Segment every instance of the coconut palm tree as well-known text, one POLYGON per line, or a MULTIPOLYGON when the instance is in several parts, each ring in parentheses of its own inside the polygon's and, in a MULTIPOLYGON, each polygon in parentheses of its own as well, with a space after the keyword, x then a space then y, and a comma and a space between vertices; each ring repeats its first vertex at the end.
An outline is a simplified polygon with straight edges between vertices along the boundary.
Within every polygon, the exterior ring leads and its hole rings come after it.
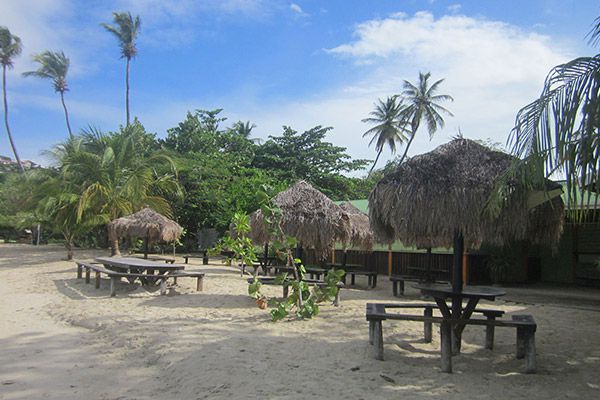
POLYGON ((438 128, 444 128, 444 120, 441 114, 453 115, 450 111, 443 107, 438 103, 442 101, 454 101, 450 95, 437 94, 440 85, 445 79, 441 79, 429 86, 429 79, 432 74, 428 72, 424 74, 419 72, 419 81, 416 86, 405 80, 403 86, 404 89, 401 95, 406 105, 402 112, 400 117, 406 121, 410 129, 409 140, 406 146, 404 153, 399 161, 399 165, 403 162, 413 141, 421 122, 424 121, 427 127, 430 137, 432 137, 438 128))
POLYGON ((251 131, 257 126, 249 121, 244 122, 240 120, 235 123, 232 128, 235 133, 243 137, 248 139, 250 137, 251 131))
POLYGON ((68 87, 66 78, 70 64, 69 58, 61 51, 45 51, 33 56, 33 61, 39 63, 39 68, 35 71, 29 71, 22 74, 25 76, 33 76, 45 79, 50 79, 53 83, 55 92, 60 93, 61 103, 63 107, 68 131, 70 138, 74 138, 70 124, 68 111, 64 99, 64 93, 69 90, 68 87))
POLYGON ((113 20, 115 25, 106 24, 106 23, 101 24, 105 29, 115 35, 119 42, 121 49, 122 58, 126 58, 126 123, 128 127, 130 123, 129 92, 129 81, 130 61, 137 55, 136 40, 139 33, 140 25, 140 20, 139 16, 134 17, 128 12, 113 12, 113 20))
POLYGON ((385 102, 380 99, 375 105, 375 109, 368 114, 372 117, 363 119, 362 122, 376 125, 365 132, 362 137, 373 136, 369 143, 369 146, 375 142, 375 148, 377 152, 376 158, 368 174, 370 176, 386 144, 393 154, 396 150, 396 144, 401 144, 407 140, 405 133, 410 133, 405 127, 406 124, 400 118, 404 106, 401 99, 397 102, 397 96, 387 97, 385 102))
MULTIPOLYGON (((581 188, 591 189, 596 192, 600 192, 600 53, 590 57, 580 57, 555 67, 547 75, 540 97, 518 111, 514 127, 509 138, 509 143, 512 153, 526 161, 520 165, 528 172, 520 175, 531 182, 551 175, 556 171, 562 171, 566 177, 569 202, 578 202, 582 205, 590 199, 579 196, 581 188)), ((588 35, 590 44, 597 45, 600 41, 600 16, 595 21, 593 29, 588 35)))
POLYGON ((24 172, 24 168, 19 157, 10 129, 8 121, 8 108, 6 90, 6 72, 7 68, 12 68, 13 64, 13 59, 20 54, 22 50, 22 46, 20 38, 11 34, 9 30, 5 27, 0 27, 0 62, 2 65, 2 83, 4 107, 4 120, 7 133, 16 161, 22 172, 24 172))

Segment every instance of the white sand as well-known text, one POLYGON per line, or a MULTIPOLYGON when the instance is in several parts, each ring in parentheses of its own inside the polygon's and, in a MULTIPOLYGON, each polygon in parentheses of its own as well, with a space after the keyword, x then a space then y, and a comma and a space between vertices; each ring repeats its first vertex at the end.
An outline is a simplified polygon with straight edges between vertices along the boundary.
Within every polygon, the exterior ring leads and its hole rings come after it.
MULTIPOLYGON (((195 292, 193 279, 180 279, 179 285, 167 297, 122 283, 115 298, 108 297, 108 280, 103 280, 100 290, 77 279, 75 264, 61 260, 66 254, 59 246, 2 245, 0 252, 0 399, 304 399, 308 398, 349 399, 499 399, 600 398, 600 290, 579 290, 569 293, 544 290, 510 289, 505 299, 492 305, 508 312, 531 313, 538 323, 537 341, 539 373, 532 375, 524 374, 524 361, 514 359, 515 329, 497 329, 494 351, 484 350, 484 328, 468 327, 464 333, 463 354, 453 358, 454 375, 439 372, 439 334, 435 326, 433 344, 422 344, 422 325, 418 323, 384 322, 385 361, 374 361, 368 341, 364 309, 366 301, 392 301, 390 283, 381 275, 377 290, 344 289, 341 308, 326 304, 315 320, 271 323, 267 311, 260 310, 246 294, 247 284, 236 269, 216 263, 202 267, 199 259, 192 259, 193 268, 206 271, 205 291, 195 292)), ((107 252, 79 251, 75 258, 89 259, 107 252)), ((270 295, 281 295, 281 288, 267 287, 263 291, 270 295)), ((416 291, 408 291, 407 300, 419 300, 416 291)), ((358 279, 359 288, 365 286, 364 280, 358 279)))

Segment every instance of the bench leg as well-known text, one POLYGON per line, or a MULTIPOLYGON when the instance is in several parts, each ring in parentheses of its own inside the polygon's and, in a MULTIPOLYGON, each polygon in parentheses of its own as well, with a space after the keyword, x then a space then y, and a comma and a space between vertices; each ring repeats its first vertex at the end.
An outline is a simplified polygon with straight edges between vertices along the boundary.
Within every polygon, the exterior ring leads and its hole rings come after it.
POLYGON ((382 321, 378 320, 374 321, 373 334, 374 349, 374 353, 375 359, 380 360, 384 360, 383 353, 383 342, 382 321))
POLYGON ((90 268, 86 268, 85 275, 85 283, 88 284, 90 283, 90 278, 91 270, 90 268))
POLYGON ((450 323, 445 321, 440 324, 441 355, 441 372, 452 373, 452 327, 450 323))
POLYGON ((82 271, 83 267, 81 265, 77 265, 77 279, 82 279, 82 271))
POLYGON ((516 347, 516 357, 517 359, 521 359, 525 357, 526 345, 526 338, 527 330, 522 328, 517 328, 516 347))
POLYGON ((400 295, 403 296, 404 296, 405 290, 405 282, 403 281, 399 281, 400 291, 400 295))
POLYGON ((535 335, 535 331, 529 330, 526 340, 526 373, 536 373, 536 356, 535 335))
MULTIPOLYGON (((492 350, 493 348, 495 331, 495 327, 491 324, 486 326, 485 348, 488 349, 492 350)), ((493 323, 493 321, 497 318, 494 316, 489 316, 488 315, 487 320, 493 323)))
POLYGON ((372 278, 372 288, 376 288, 377 284, 377 275, 374 275, 372 278))
MULTIPOLYGON (((425 343, 431 343, 432 341, 432 322, 425 321, 424 324, 424 339, 425 343)), ((428 307, 424 309, 424 316, 427 317, 432 317, 433 315, 433 309, 428 307)))
POLYGON ((198 278, 197 276, 197 291, 202 291, 203 289, 203 277, 199 276, 198 278))
POLYGON ((113 276, 109 279, 111 279, 110 286, 110 296, 112 297, 116 296, 116 283, 118 278, 113 276))
POLYGON ((354 287, 355 283, 355 274, 351 274, 351 285, 353 285, 354 287))
POLYGON ((160 293, 161 295, 165 295, 167 290, 167 286, 166 283, 167 279, 163 278, 161 279, 160 280, 160 293))
POLYGON ((283 298, 286 299, 288 297, 289 287, 286 285, 284 285, 283 288, 283 298))
POLYGON ((100 281, 101 275, 99 271, 95 271, 95 288, 98 289, 100 288, 100 281))
POLYGON ((392 287, 393 295, 394 297, 398 297, 398 281, 392 281, 392 287))
POLYGON ((374 330, 375 322, 371 320, 368 321, 369 325, 369 344, 372 345, 374 344, 374 330))

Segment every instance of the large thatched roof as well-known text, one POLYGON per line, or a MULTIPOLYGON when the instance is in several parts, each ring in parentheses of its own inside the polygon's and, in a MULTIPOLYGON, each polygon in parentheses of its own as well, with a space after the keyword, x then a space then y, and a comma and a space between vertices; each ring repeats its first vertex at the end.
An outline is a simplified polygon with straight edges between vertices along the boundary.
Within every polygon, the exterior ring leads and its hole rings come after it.
POLYGON ((466 247, 477 248, 483 242, 500 245, 513 240, 529 239, 535 242, 553 244, 557 242, 562 230, 564 205, 559 195, 530 210, 528 206, 528 198, 531 193, 517 187, 498 217, 494 218, 483 212, 486 203, 498 179, 507 171, 513 160, 513 156, 493 150, 467 139, 456 139, 428 153, 417 156, 405 162, 393 173, 385 177, 378 183, 369 196, 369 214, 372 227, 379 242, 389 242, 398 239, 407 245, 415 245, 422 248, 431 247, 451 247, 456 229, 463 233, 466 247))
POLYGON ((350 235, 349 242, 352 246, 367 250, 371 250, 373 245, 374 239, 373 231, 371 230, 369 217, 352 204, 349 202, 345 202, 339 205, 348 216, 350 225, 350 235))
POLYGON ((180 225, 149 208, 144 208, 138 212, 112 221, 108 225, 109 240, 116 240, 121 237, 129 237, 147 238, 150 243, 161 241, 167 242, 176 240, 181 236, 183 229, 180 225))
MULTIPOLYGON (((282 215, 281 226, 284 234, 295 237, 304 247, 314 248, 317 254, 322 257, 326 257, 336 241, 347 241, 350 235, 349 217, 342 209, 321 192, 315 189, 308 183, 304 181, 299 181, 288 189, 276 195, 273 199, 273 203, 281 209, 282 215)), ((251 237, 255 243, 267 243, 277 238, 271 238, 267 228, 264 223, 264 219, 261 209, 251 214, 251 237)))

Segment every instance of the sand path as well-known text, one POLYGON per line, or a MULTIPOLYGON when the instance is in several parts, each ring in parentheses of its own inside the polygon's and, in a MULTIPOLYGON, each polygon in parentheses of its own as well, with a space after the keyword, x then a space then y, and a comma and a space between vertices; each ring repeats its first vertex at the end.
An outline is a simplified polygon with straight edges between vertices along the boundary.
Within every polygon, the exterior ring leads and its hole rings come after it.
MULTIPOLYGON (((74 262, 61 261, 65 251, 55 246, 0 245, 0 399, 362 399, 385 399, 403 397, 413 399, 600 398, 600 334, 599 291, 589 290, 580 302, 574 294, 563 303, 540 288, 530 294, 524 289, 510 289, 506 299, 492 305, 510 312, 532 313, 538 323, 537 339, 539 374, 524 375, 524 361, 514 359, 514 331, 498 329, 494 352, 483 349, 484 332, 476 328, 465 330, 462 356, 454 358, 454 375, 439 373, 439 339, 435 328, 433 344, 421 343, 422 327, 417 323, 390 323, 384 325, 386 362, 374 361, 367 340, 367 325, 364 319, 365 301, 393 301, 389 282, 382 278, 377 290, 345 289, 341 307, 323 306, 321 315, 311 321, 270 322, 266 312, 258 309, 246 294, 246 283, 233 268, 217 264, 201 266, 196 258, 194 268, 206 270, 205 292, 195 293, 193 280, 184 280, 167 296, 122 284, 115 299, 108 296, 107 281, 99 290, 76 279, 74 262)), ((91 258, 106 252, 81 251, 77 258, 91 258)), ((280 295, 281 289, 269 287, 264 290, 270 295, 280 295)), ((419 300, 413 290, 406 300, 419 300)))

